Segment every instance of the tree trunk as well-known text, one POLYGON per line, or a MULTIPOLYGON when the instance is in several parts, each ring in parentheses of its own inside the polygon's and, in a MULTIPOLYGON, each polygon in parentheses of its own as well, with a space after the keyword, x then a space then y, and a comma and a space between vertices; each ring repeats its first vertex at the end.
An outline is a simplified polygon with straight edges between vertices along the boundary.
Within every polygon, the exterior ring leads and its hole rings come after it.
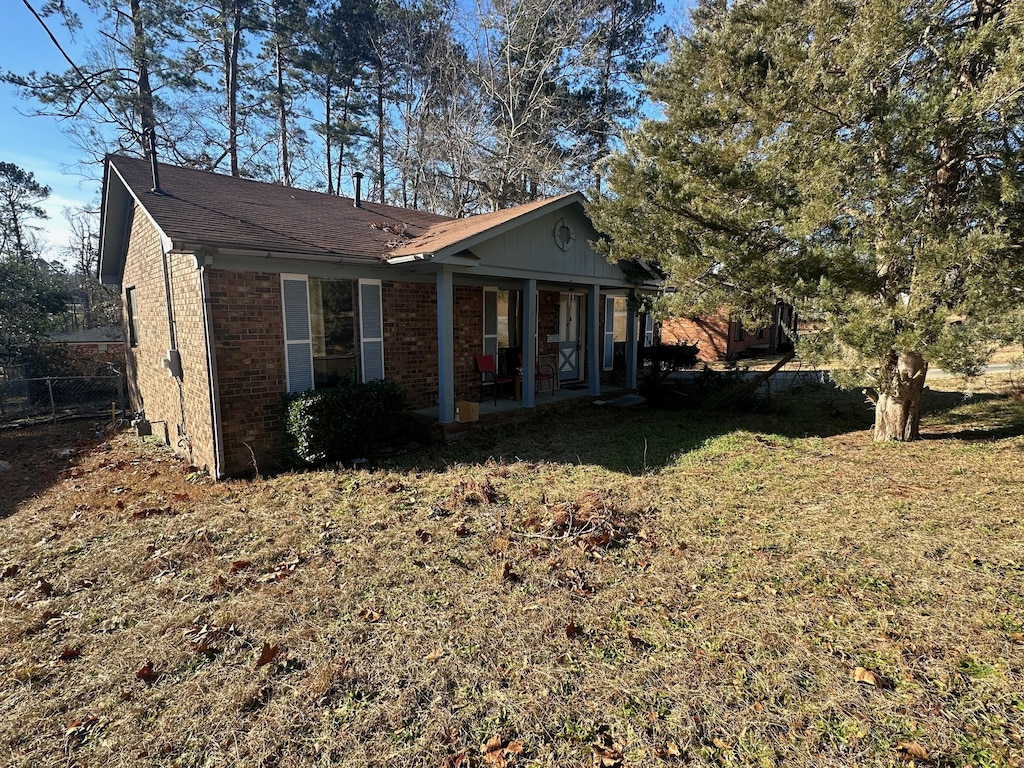
POLYGON ((144 156, 152 149, 147 147, 145 137, 149 129, 156 130, 156 123, 153 94, 149 75, 148 46, 141 8, 141 0, 132 0, 129 6, 132 17, 133 30, 132 45, 132 60, 137 72, 137 88, 138 110, 141 121, 140 143, 142 147, 144 156))
POLYGON ((385 136, 384 113, 384 102, 383 63, 378 63, 376 87, 377 131, 377 171, 379 179, 379 203, 384 204, 386 200, 385 191, 385 136))
POLYGON ((279 123, 280 157, 282 180, 285 186, 292 186, 291 166, 288 141, 288 105, 285 91, 284 74, 285 62, 281 43, 278 39, 275 44, 276 86, 276 97, 279 123))
POLYGON ((874 438, 875 442, 900 441, 910 441, 919 439, 920 407, 928 366, 921 354, 910 352, 891 352, 883 361, 881 366, 879 392, 875 401, 876 412, 875 417, 874 438))

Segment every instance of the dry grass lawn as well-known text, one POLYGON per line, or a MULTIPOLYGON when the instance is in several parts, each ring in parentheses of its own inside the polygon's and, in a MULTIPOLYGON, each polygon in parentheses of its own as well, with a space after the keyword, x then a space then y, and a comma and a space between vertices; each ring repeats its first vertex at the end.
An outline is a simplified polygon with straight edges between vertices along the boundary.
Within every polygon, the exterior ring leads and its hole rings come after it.
POLYGON ((0 457, 14 465, 0 480, 0 764, 14 766, 673 766, 1024 766, 1024 402, 992 391, 966 402, 955 392, 930 392, 924 441, 908 445, 874 445, 865 429, 871 416, 859 398, 811 389, 777 399, 772 413, 726 415, 591 407, 404 456, 374 470, 333 469, 216 484, 197 476, 165 450, 124 434, 96 438, 67 426, 30 435, 0 433, 0 457))

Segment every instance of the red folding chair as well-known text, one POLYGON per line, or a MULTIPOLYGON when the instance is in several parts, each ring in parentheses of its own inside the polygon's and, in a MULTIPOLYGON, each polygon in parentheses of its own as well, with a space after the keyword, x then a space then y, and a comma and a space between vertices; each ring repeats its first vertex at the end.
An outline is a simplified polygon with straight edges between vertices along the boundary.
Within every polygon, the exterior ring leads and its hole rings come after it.
POLYGON ((498 391, 498 387, 503 384, 513 385, 514 381, 513 377, 503 375, 499 375, 496 369, 494 357, 487 355, 478 355, 474 358, 477 371, 481 376, 481 401, 483 398, 483 390, 485 386, 493 386, 494 394, 494 403, 497 404, 498 391))

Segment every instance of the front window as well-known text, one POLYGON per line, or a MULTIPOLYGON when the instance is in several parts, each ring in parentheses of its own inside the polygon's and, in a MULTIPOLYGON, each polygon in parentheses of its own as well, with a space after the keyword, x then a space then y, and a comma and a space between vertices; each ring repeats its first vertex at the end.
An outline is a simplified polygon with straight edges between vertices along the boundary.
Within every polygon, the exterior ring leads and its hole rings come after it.
POLYGON ((357 354, 356 325, 352 282, 341 280, 325 280, 310 278, 308 284, 315 388, 320 388, 332 386, 355 378, 357 354))
POLYGON ((614 297, 613 341, 617 344, 625 344, 627 336, 627 328, 628 310, 626 297, 614 297))
POLYGON ((500 289, 484 288, 484 307, 483 352, 495 357, 498 371, 503 374, 513 372, 518 365, 518 358, 522 345, 522 291, 500 289))

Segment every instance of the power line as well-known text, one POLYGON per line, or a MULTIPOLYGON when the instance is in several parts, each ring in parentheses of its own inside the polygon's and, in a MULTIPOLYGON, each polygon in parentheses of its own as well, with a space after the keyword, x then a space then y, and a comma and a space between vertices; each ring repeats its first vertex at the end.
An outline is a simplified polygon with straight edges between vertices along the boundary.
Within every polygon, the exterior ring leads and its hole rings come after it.
POLYGON ((99 102, 108 113, 113 121, 117 124, 121 124, 121 120, 106 103, 104 99, 100 96, 85 75, 67 53, 41 16, 30 3, 29 0, 22 0, 23 4, 27 7, 43 28, 55 46, 79 77, 82 83, 89 91, 95 100, 99 102))

